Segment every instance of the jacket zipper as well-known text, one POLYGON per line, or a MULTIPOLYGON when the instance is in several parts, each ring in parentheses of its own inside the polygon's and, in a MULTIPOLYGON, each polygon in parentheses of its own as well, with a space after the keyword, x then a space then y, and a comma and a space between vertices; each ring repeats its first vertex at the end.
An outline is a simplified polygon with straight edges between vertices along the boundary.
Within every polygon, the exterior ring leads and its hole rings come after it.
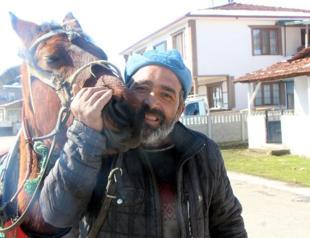
POLYGON ((190 238, 193 238, 192 229, 191 219, 190 210, 189 195, 187 195, 186 203, 187 205, 187 211, 188 227, 188 233, 190 238))
POLYGON ((179 165, 177 175, 177 201, 178 213, 177 211, 178 216, 177 216, 181 233, 181 238, 185 238, 187 237, 187 233, 190 237, 193 237, 192 232, 192 227, 190 217, 190 206, 188 197, 186 197, 186 198, 187 208, 186 206, 188 222, 189 224, 187 228, 188 230, 188 234, 185 228, 186 227, 185 224, 182 206, 182 202, 181 199, 182 195, 181 191, 182 183, 182 177, 183 173, 182 168, 184 164, 197 154, 201 152, 206 145, 207 144, 203 144, 199 150, 195 154, 190 156, 183 160, 181 164, 179 165))

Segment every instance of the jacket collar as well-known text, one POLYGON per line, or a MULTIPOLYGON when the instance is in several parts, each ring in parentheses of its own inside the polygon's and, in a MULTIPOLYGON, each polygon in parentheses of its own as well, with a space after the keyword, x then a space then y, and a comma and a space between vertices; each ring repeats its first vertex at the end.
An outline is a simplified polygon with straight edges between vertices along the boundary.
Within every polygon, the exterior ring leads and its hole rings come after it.
POLYGON ((199 152, 204 145, 205 143, 204 135, 201 134, 190 129, 185 127, 182 123, 178 122, 177 122, 173 130, 170 135, 171 137, 172 143, 174 144, 177 151, 180 156, 180 162, 181 162, 192 156, 193 156, 199 152))

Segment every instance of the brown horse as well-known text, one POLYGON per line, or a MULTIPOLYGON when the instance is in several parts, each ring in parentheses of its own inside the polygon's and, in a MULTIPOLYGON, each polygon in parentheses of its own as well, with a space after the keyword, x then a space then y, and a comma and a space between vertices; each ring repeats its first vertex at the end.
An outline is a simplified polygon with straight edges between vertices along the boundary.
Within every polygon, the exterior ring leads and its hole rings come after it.
POLYGON ((81 27, 77 20, 70 13, 65 17, 62 25, 50 24, 38 25, 34 23, 22 20, 11 14, 13 28, 21 39, 25 47, 23 64, 21 68, 21 79, 23 95, 22 127, 19 137, 16 156, 12 156, 11 163, 18 167, 18 171, 7 172, 6 176, 10 176, 10 181, 5 183, 2 205, 2 213, 6 214, 7 220, 5 222, 7 237, 11 237, 21 231, 38 237, 45 237, 60 231, 44 222, 40 210, 39 204, 37 199, 44 176, 50 166, 50 158, 61 150, 66 140, 66 130, 73 120, 70 114, 70 103, 73 96, 72 88, 75 84, 79 89, 83 87, 101 86, 113 89, 113 97, 102 113, 103 120, 105 129, 113 131, 113 136, 118 137, 118 143, 112 145, 109 153, 113 153, 137 146, 140 142, 139 127, 140 123, 139 104, 132 93, 127 90, 122 81, 120 72, 116 67, 106 61, 107 57, 103 51, 92 43, 88 37, 83 34, 81 27), (124 129, 128 130, 126 136, 122 135, 124 129), (15 185, 13 177, 18 181, 15 185), (41 145, 42 150, 38 149, 41 145), (43 142, 38 146, 39 142, 43 142))

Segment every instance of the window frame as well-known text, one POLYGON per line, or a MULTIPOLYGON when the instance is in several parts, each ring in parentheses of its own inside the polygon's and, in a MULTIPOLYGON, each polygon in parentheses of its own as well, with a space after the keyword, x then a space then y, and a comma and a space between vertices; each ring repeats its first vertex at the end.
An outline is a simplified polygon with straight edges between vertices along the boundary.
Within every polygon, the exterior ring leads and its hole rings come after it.
POLYGON ((295 84, 294 80, 288 80, 290 81, 285 81, 285 92, 286 108, 289 109, 294 109, 295 105, 295 94, 294 92, 295 84), (290 93, 288 88, 289 84, 292 86, 292 90, 290 93))
POLYGON ((282 82, 267 82, 261 84, 260 89, 257 93, 255 97, 254 102, 255 107, 268 106, 281 106, 282 104, 282 95, 281 97, 282 89, 283 87, 280 85, 284 83, 282 82), (269 91, 270 95, 269 100, 270 98, 270 103, 265 103, 265 90, 264 90, 266 86, 270 86, 269 91), (275 104, 274 90, 274 86, 272 85, 278 85, 278 104, 275 104), (259 104, 257 103, 257 99, 258 93, 260 93, 261 99, 261 104, 259 104))
MULTIPOLYGON (((301 44, 304 48, 305 46, 305 40, 306 28, 302 28, 300 29, 301 37, 301 44)), ((310 33, 309 31, 308 38, 308 47, 310 43, 310 33)))
POLYGON ((5 121, 5 109, 1 108, 0 109, 0 121, 5 121))
POLYGON ((252 52, 252 56, 266 56, 271 55, 269 56, 278 55, 282 55, 282 37, 281 28, 276 26, 250 26, 251 30, 251 36, 252 52), (261 54, 257 54, 255 53, 254 44, 254 32, 255 30, 259 30, 260 32, 259 37, 260 35, 260 49, 262 53, 261 54), (271 42, 270 33, 271 31, 275 31, 276 39, 276 51, 275 53, 271 53, 271 42), (263 53, 263 47, 264 49, 263 40, 263 33, 261 32, 268 32, 269 37, 268 40, 268 51, 267 53, 263 53))
POLYGON ((172 34, 171 33, 172 41, 172 48, 177 49, 180 53, 183 58, 185 58, 185 30, 183 29, 181 30, 180 30, 172 34), (177 40, 176 40, 178 36, 181 36, 181 49, 177 48, 176 44, 177 40))
POLYGON ((218 83, 207 84, 207 91, 209 107, 212 109, 222 109, 224 105, 223 89, 222 86, 223 82, 216 82, 218 83), (221 105, 219 106, 215 106, 215 102, 213 96, 213 89, 215 88, 219 88, 220 90, 220 98, 219 102, 221 102, 221 105))

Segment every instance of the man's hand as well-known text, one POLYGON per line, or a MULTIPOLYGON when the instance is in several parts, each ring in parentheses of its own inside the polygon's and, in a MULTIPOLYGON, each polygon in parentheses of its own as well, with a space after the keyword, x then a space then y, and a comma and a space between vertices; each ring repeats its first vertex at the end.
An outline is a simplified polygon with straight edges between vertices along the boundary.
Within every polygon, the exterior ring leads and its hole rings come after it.
MULTIPOLYGON (((87 126, 98 131, 98 132, 102 131, 103 127, 103 123, 101 113, 104 107, 110 100, 112 96, 112 90, 99 87, 92 87, 88 88, 82 88, 75 96, 71 104, 71 110, 74 117, 79 121, 83 123, 87 126)), ((77 90, 77 88, 73 88, 73 92, 77 90)))

